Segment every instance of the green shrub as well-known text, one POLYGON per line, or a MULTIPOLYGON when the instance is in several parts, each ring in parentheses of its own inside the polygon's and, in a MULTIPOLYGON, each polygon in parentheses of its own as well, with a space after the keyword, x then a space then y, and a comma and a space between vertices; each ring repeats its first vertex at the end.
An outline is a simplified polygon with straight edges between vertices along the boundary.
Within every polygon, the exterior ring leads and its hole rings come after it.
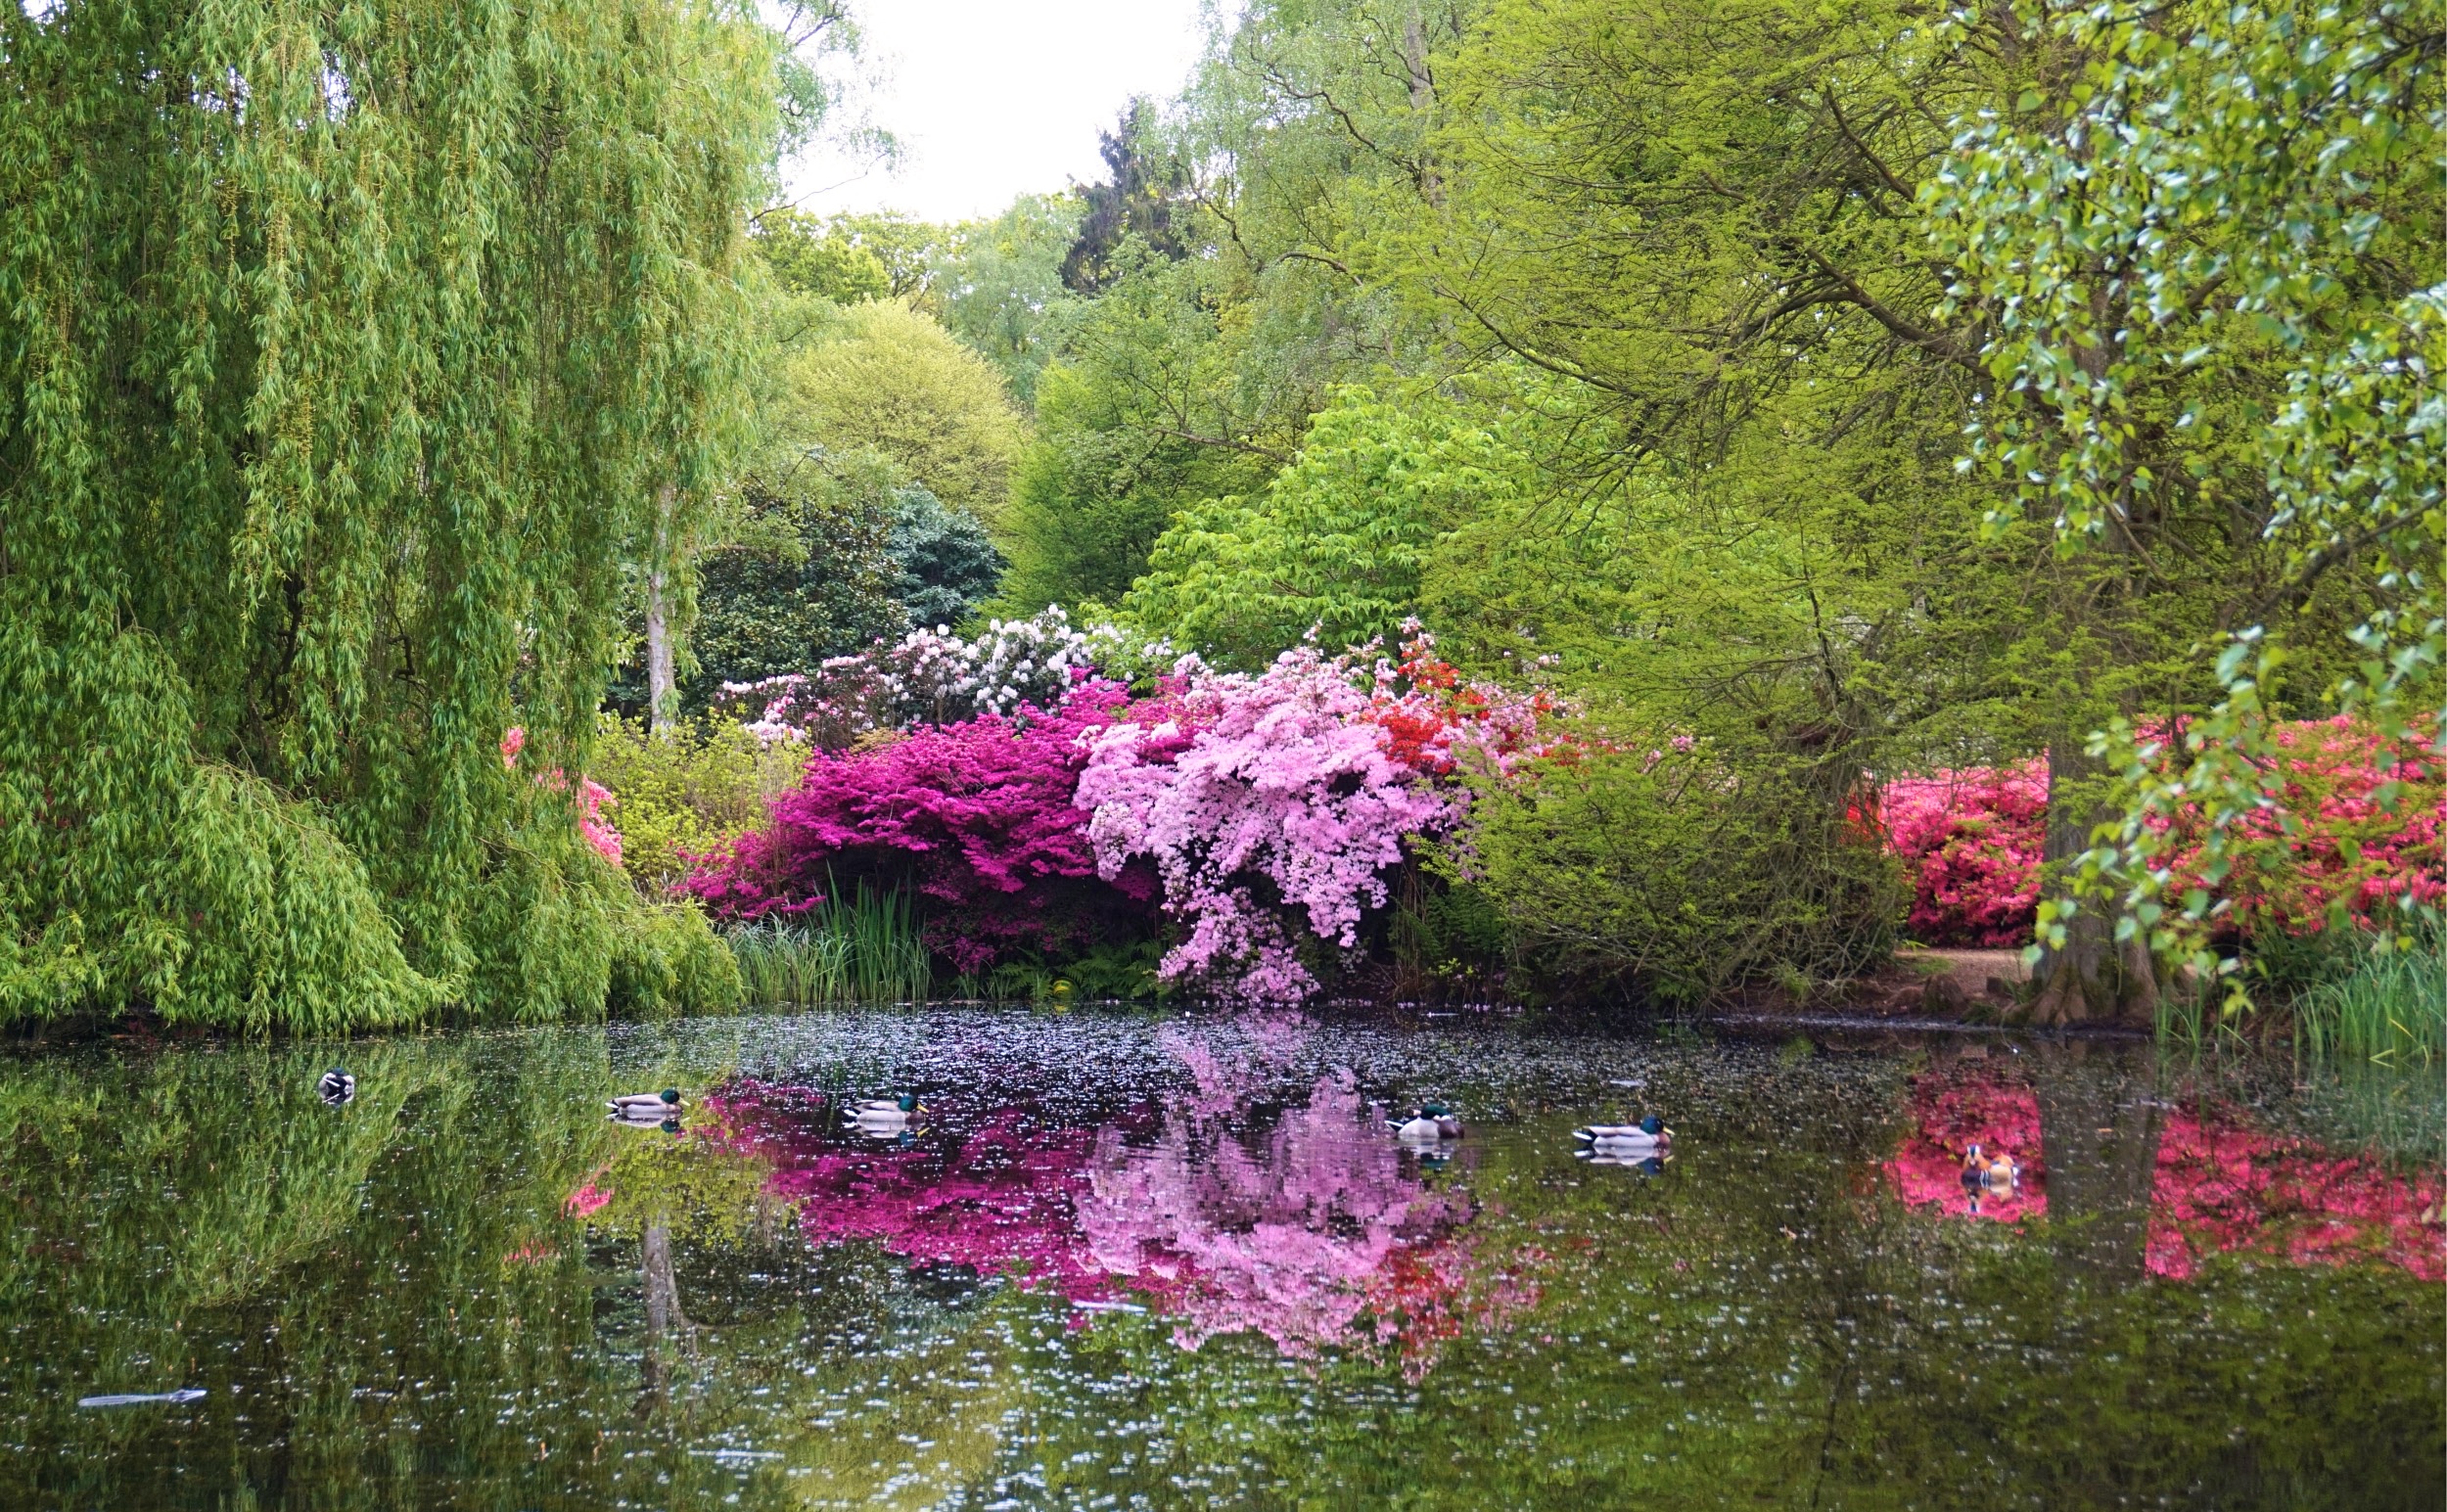
POLYGON ((651 894, 669 894, 690 872, 694 856, 722 849, 734 837, 762 822, 766 802, 795 783, 806 755, 804 748, 784 743, 767 746, 737 723, 711 713, 677 721, 666 739, 652 736, 642 722, 603 715, 595 749, 593 776, 615 795, 609 818, 622 835, 624 866, 631 878, 651 894))
POLYGON ((610 1002, 617 1008, 639 1014, 730 1009, 739 1005, 744 995, 743 975, 730 947, 715 934, 702 912, 691 904, 640 902, 628 926, 617 938, 610 970, 610 1002))
POLYGON ((1849 833, 1839 812, 1803 784, 1798 767, 1766 754, 1736 760, 1688 738, 1650 749, 1644 740, 1530 769, 1512 780, 1484 783, 1468 828, 1478 887, 1510 928, 1519 966, 1531 980, 1569 992, 1628 991, 1639 999, 1693 1006, 1771 981, 1839 982, 1857 975, 1889 952, 1908 893, 1893 858, 1849 833))

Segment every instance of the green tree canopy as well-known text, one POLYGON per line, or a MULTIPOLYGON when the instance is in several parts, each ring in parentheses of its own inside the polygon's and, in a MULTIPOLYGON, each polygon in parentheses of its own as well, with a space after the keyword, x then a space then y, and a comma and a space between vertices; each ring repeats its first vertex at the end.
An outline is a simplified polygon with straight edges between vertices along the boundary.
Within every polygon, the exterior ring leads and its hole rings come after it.
POLYGON ((1004 508, 1026 432, 995 370, 931 318, 895 298, 851 307, 789 362, 787 423, 794 434, 836 453, 866 449, 887 456, 943 502, 993 525, 1004 508))
POLYGON ((0 12, 0 1017, 148 1007, 169 1018, 315 1027, 405 1021, 448 1000, 496 1016, 599 1010, 616 985, 652 1000, 676 980, 631 888, 579 839, 569 777, 584 766, 627 563, 639 559, 657 490, 711 489, 719 476, 742 209, 762 194, 775 137, 776 36, 739 10, 636 0, 477 7, 390 0, 344 8, 252 0, 198 11, 98 1, 0 12), (515 768, 502 756, 510 727, 527 731, 515 768))

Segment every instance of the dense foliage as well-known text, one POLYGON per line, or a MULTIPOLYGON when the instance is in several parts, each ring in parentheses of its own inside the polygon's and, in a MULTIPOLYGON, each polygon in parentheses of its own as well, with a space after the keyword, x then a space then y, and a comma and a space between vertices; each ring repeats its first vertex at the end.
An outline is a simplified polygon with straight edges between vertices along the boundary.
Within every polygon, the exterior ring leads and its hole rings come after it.
POLYGON ((1114 684, 1088 682, 1049 710, 1027 709, 1023 719, 990 711, 954 722, 926 725, 863 750, 812 755, 798 788, 773 802, 766 823, 746 835, 690 884, 696 894, 722 915, 750 920, 804 912, 859 886, 914 893, 927 901, 926 941, 963 972, 977 971, 1011 949, 1075 953, 1127 928, 1152 899, 1146 878, 1124 878, 1120 888, 1100 885, 1084 815, 1071 802, 1085 756, 1079 737, 1107 717, 1125 695, 1114 684))
POLYGON ((386 1, 337 10, 265 0, 191 14, 104 1, 0 13, 0 1017, 148 1009, 169 1019, 315 1029, 414 1020, 448 1002, 503 1018, 600 1012, 609 994, 658 1001, 697 991, 712 939, 693 916, 653 913, 579 834, 575 793, 506 769, 498 745, 520 723, 532 764, 582 772, 628 563, 650 556, 650 503, 717 486, 739 226, 775 142, 775 36, 732 11, 634 0, 471 11, 386 1))

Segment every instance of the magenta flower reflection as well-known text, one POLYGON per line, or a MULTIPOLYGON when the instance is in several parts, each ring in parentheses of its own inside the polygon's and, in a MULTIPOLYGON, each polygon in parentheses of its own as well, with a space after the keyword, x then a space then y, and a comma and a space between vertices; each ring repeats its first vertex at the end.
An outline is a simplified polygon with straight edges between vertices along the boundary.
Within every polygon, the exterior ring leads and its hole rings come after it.
POLYGON ((691 1138, 715 1139, 770 1164, 762 1190, 795 1206, 801 1232, 815 1243, 869 1239, 921 1264, 955 1264, 1023 1278, 1084 1303, 1131 1291, 1177 1318, 1176 1340, 1188 1349, 1222 1333, 1256 1332, 1296 1357, 1336 1346, 1387 1352, 1422 1373, 1445 1341, 1470 1327, 1496 1326, 1536 1301, 1536 1287, 1510 1271, 1482 1265, 1465 1230, 1475 1211, 1466 1191, 1433 1189, 1415 1172, 1347 1076, 1325 1076, 1261 1133, 1249 1132, 1244 1116, 1253 1089, 1289 1062, 1302 1032, 1276 1019, 1224 1043, 1177 1033, 1167 1043, 1191 1074, 1193 1086, 1097 1128, 1052 1127, 1023 1109, 1003 1108, 980 1120, 946 1114, 941 1126, 904 1146, 862 1144, 835 1133, 824 1110, 794 1106, 789 1090, 742 1084, 708 1105, 717 1118, 691 1138))
MULTIPOLYGON (((2145 1265, 2151 1275, 2187 1280, 2212 1254, 2238 1252, 2299 1263, 2381 1262, 2430 1281, 2447 1279, 2447 1253, 2437 1221, 2447 1188, 2436 1172, 2408 1180, 2362 1157, 2335 1155, 2309 1141, 2255 1131, 2233 1110, 2207 1107, 2169 1111, 2159 1126, 2149 1185, 2145 1265)), ((1913 1130, 1883 1168, 1890 1186, 1908 1206, 1952 1216, 2010 1221, 2047 1213, 2047 1174, 2039 1100, 2033 1089, 1991 1077, 1950 1078, 1928 1075, 1914 1084, 1913 1130), (2005 1197, 1964 1187, 1960 1176, 1964 1151, 1975 1141, 1989 1154, 2009 1154, 2023 1169, 2018 1190, 2005 1197)))

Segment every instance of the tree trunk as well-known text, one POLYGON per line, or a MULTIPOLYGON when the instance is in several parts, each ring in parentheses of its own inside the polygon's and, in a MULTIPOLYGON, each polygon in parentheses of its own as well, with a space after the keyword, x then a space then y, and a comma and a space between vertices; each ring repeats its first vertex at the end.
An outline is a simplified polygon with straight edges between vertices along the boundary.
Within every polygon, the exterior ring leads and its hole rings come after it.
POLYGON ((2134 1072, 2130 1059, 2091 1044, 2039 1045, 2035 1078, 2050 1233, 2059 1271, 2068 1279, 2095 1286, 2137 1283, 2144 1275, 2149 1212, 2161 1127, 2160 1106, 2151 1082, 2134 1072))
MULTIPOLYGON (((2114 939, 2114 919, 2101 899, 2085 898, 2079 912, 2067 921, 2063 946, 2046 949, 2035 974, 2038 989, 2029 1022, 2043 1026, 2145 1020, 2153 1016, 2159 999, 2153 965, 2140 935, 2119 947, 2114 939)), ((2069 862, 2089 848, 2092 831, 2106 816, 2100 803, 2097 785, 2106 775, 2103 763, 2086 753, 2081 735, 2056 739, 2049 748, 2050 801, 2045 848, 2046 879, 2058 893, 2069 862)))
POLYGON ((649 1417, 668 1404, 669 1371, 664 1355, 667 1341, 688 1325, 680 1308, 669 1228, 658 1224, 645 1227, 641 1242, 641 1275, 646 1312, 646 1336, 641 1367, 644 1384, 637 1409, 640 1418, 649 1417))
MULTIPOLYGON (((1436 101, 1423 24, 1415 5, 1405 25, 1403 39, 1403 59, 1408 81, 1409 104, 1414 112, 1425 115, 1431 112, 1436 101)), ((1418 189, 1424 201, 1432 206, 1441 206, 1443 199, 1441 175, 1426 145, 1422 142, 1415 169, 1418 189)))
POLYGON ((668 483, 657 492, 655 525, 646 582, 645 627, 647 646, 650 728, 657 737, 668 738, 670 732, 675 679, 668 596, 670 574, 671 526, 676 490, 668 483))

